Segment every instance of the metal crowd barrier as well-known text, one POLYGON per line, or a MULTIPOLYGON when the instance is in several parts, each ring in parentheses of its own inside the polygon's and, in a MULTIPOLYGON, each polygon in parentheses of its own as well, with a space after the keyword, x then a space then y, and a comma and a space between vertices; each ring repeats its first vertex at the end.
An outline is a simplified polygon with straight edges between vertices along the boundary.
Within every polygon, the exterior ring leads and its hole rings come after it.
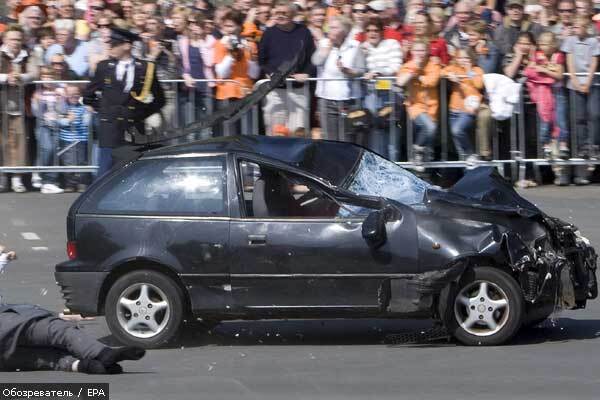
MULTIPOLYGON (((542 157, 542 146, 539 135, 539 117, 533 103, 525 104, 521 104, 522 122, 519 128, 519 147, 516 153, 516 158, 520 165, 519 172, 519 179, 525 179, 526 169, 526 165, 529 164, 533 166, 536 181, 541 181, 540 177, 539 166, 563 167, 567 166, 591 166, 600 165, 600 160, 597 155, 589 155, 589 158, 576 157, 579 152, 577 117, 577 103, 575 99, 576 94, 574 90, 566 88, 571 74, 564 73, 565 78, 563 84, 568 97, 567 116, 570 147, 571 156, 565 160, 557 158, 546 159, 542 157), (526 157, 526 132, 534 132, 536 136, 536 158, 526 157), (536 116, 534 123, 534 129, 528 129, 525 114, 525 110, 526 106, 532 106, 536 116)), ((590 107, 587 113, 588 114, 587 129, 589 131, 587 144, 588 150, 593 148, 594 134, 600 134, 600 126, 595 126, 594 121, 589 115, 590 107)), ((600 83, 596 82, 591 85, 600 91, 600 83)), ((589 74, 583 73, 579 73, 575 76, 586 76, 589 74)), ((600 76, 600 72, 595 73, 596 79, 600 76)), ((600 108, 600 102, 596 106, 600 108)))
MULTIPOLYGON (((93 128, 96 121, 95 113, 91 113, 87 143, 87 165, 62 165, 61 156, 78 142, 74 142, 64 148, 59 148, 59 127, 57 119, 51 123, 40 116, 33 116, 32 99, 34 93, 40 93, 45 86, 49 86, 48 91, 56 91, 57 101, 50 112, 56 113, 56 118, 61 117, 65 106, 64 88, 68 85, 83 86, 90 82, 86 80, 62 80, 44 81, 38 80, 22 85, 10 86, 0 85, 0 118, 1 122, 0 143, 6 143, 10 113, 20 121, 22 133, 27 137, 43 128, 52 135, 54 152, 51 165, 4 165, 2 157, 4 151, 0 151, 0 173, 77 172, 95 172, 97 168, 97 145, 94 140, 93 128), (36 126, 31 128, 32 122, 36 126)), ((146 120, 144 134, 136 135, 136 142, 141 144, 158 140, 170 140, 165 134, 174 128, 179 128, 213 112, 216 106, 228 107, 229 100, 217 101, 214 97, 214 87, 220 83, 241 84, 237 81, 228 79, 199 79, 195 80, 198 87, 189 89, 182 85, 186 82, 182 79, 160 80, 165 93, 166 105, 160 112, 146 120)), ((212 136, 214 132, 206 130, 169 142, 174 144, 192 140, 198 140, 212 136)), ((219 128, 222 135, 235 135, 237 131, 232 124, 227 121, 219 128)), ((242 130, 249 131, 251 124, 247 119, 242 119, 242 130)), ((38 149, 28 148, 29 159, 39 159, 33 155, 39 151, 38 149)))
MULTIPOLYGON (((289 110, 289 103, 294 100, 289 97, 294 84, 305 83, 301 86, 304 110, 303 135, 311 137, 311 112, 313 112, 313 91, 310 85, 320 81, 324 82, 333 81, 351 81, 360 82, 367 91, 366 97, 363 92, 361 97, 350 100, 355 105, 364 105, 364 99, 370 94, 368 90, 378 90, 372 89, 377 82, 386 81, 390 82, 390 91, 395 93, 390 96, 392 112, 388 126, 388 141, 387 155, 391 160, 408 169, 413 169, 417 167, 412 161, 412 145, 414 141, 414 130, 410 119, 404 109, 402 94, 403 90, 395 85, 396 76, 387 76, 369 80, 362 78, 309 78, 300 82, 291 78, 286 79, 285 85, 286 103, 289 110), (402 129, 398 128, 397 123, 405 128, 405 146, 402 146, 401 135, 402 129), (402 109, 403 118, 396 114, 402 109)), ((449 160, 449 152, 448 96, 447 79, 441 79, 440 90, 440 116, 438 126, 440 137, 441 156, 439 161, 431 161, 420 164, 426 168, 464 168, 472 166, 465 161, 455 160, 449 160)), ((478 161, 477 166, 495 166, 504 177, 505 173, 505 166, 510 165, 513 169, 512 177, 516 175, 517 161, 515 155, 508 159, 500 159, 498 130, 495 122, 492 118, 490 127, 493 159, 489 161, 478 161)), ((338 109, 338 127, 343 127, 350 108, 346 105, 338 109)), ((516 139, 511 137, 511 154, 515 154, 516 139)), ((254 121, 258 121, 259 106, 255 106, 253 111, 255 115, 254 121)), ((256 81, 255 90, 262 84, 267 84, 267 79, 256 81)), ((321 121, 321 132, 323 132, 323 110, 319 107, 321 121)), ((297 136, 293 128, 288 126, 288 135, 297 136)), ((253 128, 252 134, 260 134, 257 123, 253 128)), ((263 101, 263 113, 270 112, 264 109, 268 98, 263 101)), ((477 135, 474 135, 474 147, 477 148, 477 135)), ((513 119, 519 114, 516 110, 513 119)), ((337 139, 343 139, 341 133, 337 139)))
MULTIPOLYGON (((542 165, 581 165, 600 164, 600 160, 592 160, 573 157, 567 160, 547 160, 540 157, 541 144, 539 140, 538 129, 529 129, 525 111, 528 106, 522 92, 521 101, 511 117, 509 127, 509 153, 506 158, 501 158, 499 148, 499 132, 493 118, 491 132, 492 161, 479 161, 477 165, 495 166, 503 175, 505 166, 511 166, 513 179, 524 178, 527 164, 533 165, 537 177, 537 168, 542 165), (537 158, 526 157, 526 137, 535 131, 537 146, 537 158)), ((409 169, 417 167, 411 161, 414 130, 411 122, 403 108, 402 90, 394 85, 396 77, 390 76, 369 80, 358 78, 349 80, 358 83, 362 94, 351 102, 341 103, 336 113, 338 139, 344 138, 348 113, 357 108, 364 108, 367 96, 378 90, 376 86, 379 82, 390 82, 388 103, 392 111, 386 127, 388 136, 386 152, 390 159, 409 169), (405 138, 401 136, 402 128, 406 131, 405 138)), ((192 93, 181 89, 184 79, 161 80, 167 99, 167 104, 160 116, 161 121, 146 121, 147 134, 136 137, 139 143, 169 138, 162 133, 169 129, 180 127, 214 111, 215 105, 225 107, 229 103, 216 104, 213 86, 220 82, 239 83, 232 80, 195 80, 200 85, 205 85, 204 89, 192 93)), ((302 121, 296 122, 297 132, 287 132, 292 135, 312 136, 311 113, 314 109, 314 85, 320 81, 350 81, 346 79, 309 78, 301 82, 291 79, 286 79, 284 105, 287 110, 300 98, 302 103, 293 105, 301 108, 302 121), (300 96, 292 96, 294 85, 300 83, 300 96)), ((425 168, 464 168, 469 165, 464 161, 449 160, 450 151, 448 115, 448 88, 446 79, 442 79, 440 85, 440 116, 438 125, 440 152, 440 160, 422 163, 425 168)), ((227 121, 219 133, 206 130, 175 141, 180 142, 205 138, 215 135, 254 134, 260 134, 260 111, 257 105, 249 115, 243 117, 237 126, 227 121)), ((96 170, 94 163, 94 142, 90 131, 88 138, 88 165, 70 166, 59 165, 59 159, 55 156, 54 165, 24 166, 4 166, 0 162, 0 172, 92 172, 96 170)), ((571 152, 577 150, 576 107, 572 90, 568 90, 569 103, 571 152)), ((0 115, 2 119, 2 135, 7 131, 7 117, 9 102, 7 90, 0 90, 0 115)), ((28 115, 26 98, 28 90, 26 86, 17 86, 19 101, 17 114, 28 115)), ((83 85, 89 81, 36 81, 28 84, 39 90, 40 85, 83 85)), ((255 83, 255 89, 269 80, 261 80, 255 83)), ((27 129, 26 118, 22 118, 23 132, 27 129)), ((474 135, 474 145, 478 149, 478 135, 474 135)), ((321 127, 328 117, 321 114, 321 127)), ((285 123, 291 128, 289 118, 285 123)))

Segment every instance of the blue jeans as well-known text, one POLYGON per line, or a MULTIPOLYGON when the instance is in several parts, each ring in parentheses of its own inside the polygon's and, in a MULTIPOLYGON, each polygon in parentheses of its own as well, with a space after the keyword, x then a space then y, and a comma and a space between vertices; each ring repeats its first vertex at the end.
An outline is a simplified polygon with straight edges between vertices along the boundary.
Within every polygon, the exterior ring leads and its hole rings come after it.
MULTIPOLYGON (((559 87, 557 88, 553 88, 553 93, 555 100, 556 107, 555 108, 555 119, 559 129, 559 142, 567 142, 569 139, 569 121, 568 116, 569 110, 568 95, 565 87, 559 87)), ((546 145, 549 144, 552 138, 551 133, 554 128, 554 124, 551 122, 546 122, 539 119, 539 140, 542 145, 546 145)))
MULTIPOLYGON (((402 100, 398 98, 394 99, 395 93, 389 90, 377 90, 371 87, 365 99, 365 106, 371 113, 374 119, 374 123, 372 129, 368 134, 368 140, 367 147, 385 157, 389 157, 389 146, 393 135, 398 137, 398 128, 395 120, 393 120, 394 115, 383 117, 388 121, 383 121, 377 114, 383 107, 390 106, 396 109, 398 104, 401 104, 402 100)), ((400 120, 400 115, 395 115, 396 120, 400 120)))
MULTIPOLYGON (((78 166, 87 165, 88 161, 88 141, 81 141, 75 144, 75 142, 69 142, 61 140, 60 143, 60 148, 63 149, 72 146, 61 155, 61 164, 65 166, 78 166)), ((89 184, 87 173, 67 173, 65 176, 65 187, 74 187, 79 184, 89 184)))
POLYGON ((552 89, 555 97, 556 107, 555 111, 556 113, 556 119, 559 129, 559 142, 568 142, 570 134, 569 123, 569 108, 568 93, 566 87, 559 87, 552 89))
POLYGON ((552 138, 551 135, 551 131, 553 128, 553 123, 551 122, 546 122, 540 119, 539 120, 539 139, 541 146, 545 146, 549 144, 552 138))
POLYGON ((98 168, 96 176, 96 180, 100 178, 107 172, 112 168, 112 162, 113 164, 112 155, 112 148, 106 147, 98 147, 98 168))
POLYGON ((449 111, 450 129, 453 139, 455 147, 460 157, 463 158, 474 153, 473 146, 471 142, 470 136, 475 125, 476 115, 463 112, 449 111))
MULTIPOLYGON (((201 120, 213 112, 213 104, 209 92, 202 90, 189 90, 185 88, 179 91, 177 98, 177 107, 178 127, 181 128, 193 123, 201 120)), ((212 131, 209 127, 208 129, 199 130, 186 136, 180 138, 172 142, 175 144, 185 143, 196 140, 205 139, 212 136, 212 131)))
POLYGON ((577 151, 578 155, 589 155, 590 150, 588 146, 600 144, 600 87, 592 86, 590 93, 586 94, 574 91, 571 92, 575 97, 576 133, 578 150, 577 151))
MULTIPOLYGON (((37 166, 49 166, 58 165, 55 163, 57 151, 57 134, 56 136, 57 131, 47 126, 41 126, 41 125, 36 128, 35 134, 37 142, 37 166)), ((58 179, 58 173, 52 172, 40 173, 43 184, 56 184, 58 179)))
MULTIPOLYGON (((205 90, 195 90, 184 87, 178 92, 177 99, 177 105, 178 127, 182 127, 198 121, 210 114, 213 110, 212 98, 210 97, 210 93, 205 90)), ((194 140, 199 140, 204 132, 197 132, 189 139, 194 140)))
POLYGON ((427 113, 420 113, 413 121, 415 126, 416 136, 414 144, 426 147, 433 150, 435 136, 437 129, 437 125, 427 113))

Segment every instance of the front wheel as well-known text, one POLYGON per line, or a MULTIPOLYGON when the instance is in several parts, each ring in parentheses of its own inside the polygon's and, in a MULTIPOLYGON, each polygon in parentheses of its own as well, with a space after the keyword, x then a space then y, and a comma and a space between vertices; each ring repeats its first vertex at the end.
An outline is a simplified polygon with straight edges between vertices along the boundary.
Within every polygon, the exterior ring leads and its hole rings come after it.
POLYGON ((169 342, 175 338, 182 324, 184 312, 183 297, 181 289, 166 275, 150 270, 141 270, 126 274, 117 280, 110 289, 107 295, 105 306, 107 324, 111 332, 116 339, 124 344, 146 348, 156 348, 169 342))
POLYGON ((453 306, 447 309, 446 319, 450 333, 459 341, 467 345, 497 345, 505 343, 517 333, 521 326, 524 315, 524 303, 521 289, 515 280, 508 274, 503 271, 489 267, 476 268, 467 276, 462 279, 452 302, 453 306))

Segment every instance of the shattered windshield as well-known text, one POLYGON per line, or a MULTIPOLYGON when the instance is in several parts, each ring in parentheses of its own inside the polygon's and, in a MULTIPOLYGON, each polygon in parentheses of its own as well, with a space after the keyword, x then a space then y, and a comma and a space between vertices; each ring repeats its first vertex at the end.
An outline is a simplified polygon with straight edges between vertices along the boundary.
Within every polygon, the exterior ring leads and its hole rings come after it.
POLYGON ((420 179, 408 171, 392 162, 369 151, 365 151, 353 175, 349 181, 345 186, 346 189, 356 194, 363 195, 378 196, 392 199, 407 205, 411 205, 421 203, 425 191, 433 186, 420 179))

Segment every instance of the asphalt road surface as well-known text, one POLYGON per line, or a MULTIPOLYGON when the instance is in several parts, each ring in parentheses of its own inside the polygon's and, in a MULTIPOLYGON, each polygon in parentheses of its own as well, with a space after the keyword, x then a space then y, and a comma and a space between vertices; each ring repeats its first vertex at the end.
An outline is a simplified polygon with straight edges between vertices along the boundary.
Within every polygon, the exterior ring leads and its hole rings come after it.
MULTIPOLYGON (((26 372, 0 373, 0 382, 109 382, 111 399, 350 399, 600 399, 600 301, 594 301, 584 310, 562 312, 540 327, 529 329, 508 345, 499 347, 469 348, 442 340, 403 345, 401 338, 413 332, 418 336, 430 323, 419 321, 359 320, 227 322, 217 327, 208 335, 193 326, 187 328, 181 343, 171 349, 152 350, 140 362, 124 362, 125 374, 116 376, 91 376, 79 374, 51 372, 26 372)), ((7 194, 0 194, 0 241, 16 250, 20 256, 0 277, 0 290, 6 301, 34 303, 59 312, 63 309, 63 303, 53 277, 54 264, 65 259, 65 215, 76 195, 7 194)), ((600 186, 580 188, 536 188, 524 192, 525 196, 551 214, 575 223, 596 246, 600 246, 600 186)), ((108 330, 103 318, 79 323, 88 332, 111 343, 108 330)))

